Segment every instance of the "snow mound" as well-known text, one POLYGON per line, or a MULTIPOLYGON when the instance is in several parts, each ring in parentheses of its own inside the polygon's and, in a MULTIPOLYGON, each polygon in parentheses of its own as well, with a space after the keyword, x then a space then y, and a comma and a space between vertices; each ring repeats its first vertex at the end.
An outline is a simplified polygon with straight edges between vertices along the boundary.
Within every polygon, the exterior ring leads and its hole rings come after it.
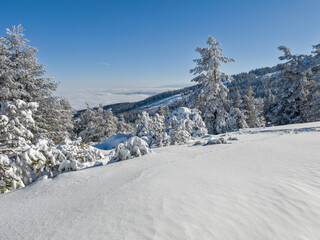
POLYGON ((239 139, 237 137, 233 137, 231 136, 227 139, 230 141, 237 141, 239 139))
MULTIPOLYGON (((54 178, 43 179, 20 190, 0 195, 1 228, 0 239, 53 239, 137 239, 142 240, 153 239, 157 240, 170 239, 178 240, 195 239, 219 239, 223 240, 236 239, 254 240, 259 239, 282 239, 287 240, 310 239, 319 239, 320 233, 319 221, 320 217, 320 166, 319 162, 320 150, 320 122, 306 124, 267 128, 241 134, 241 141, 236 141, 231 144, 208 145, 204 147, 191 147, 187 144, 154 149, 154 154, 149 154, 134 161, 122 161, 104 166, 62 174, 54 178), (295 133, 277 131, 281 129, 296 129, 295 133)), ((5 164, 9 161, 3 156, 0 162, 5 164)))
POLYGON ((227 140, 226 142, 225 138, 212 138, 208 140, 207 145, 222 144, 227 144, 227 140))
POLYGON ((120 143, 117 147, 113 158, 114 161, 118 161, 130 159, 132 158, 141 156, 152 152, 150 148, 149 150, 148 143, 141 138, 135 136, 133 137, 132 137, 124 143, 120 143))
POLYGON ((121 134, 114 135, 110 137, 105 141, 99 144, 93 146, 95 147, 102 150, 109 150, 114 149, 121 143, 123 143, 127 141, 131 136, 131 134, 127 134, 119 133, 121 134))

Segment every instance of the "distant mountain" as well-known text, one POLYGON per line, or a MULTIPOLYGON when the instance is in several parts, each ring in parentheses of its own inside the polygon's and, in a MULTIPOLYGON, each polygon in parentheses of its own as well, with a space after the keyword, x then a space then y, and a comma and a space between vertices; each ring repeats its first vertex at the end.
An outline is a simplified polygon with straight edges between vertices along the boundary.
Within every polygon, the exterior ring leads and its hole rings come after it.
MULTIPOLYGON (((106 111, 110 107, 115 115, 123 114, 127 120, 133 122, 139 112, 144 110, 152 112, 156 111, 159 106, 164 105, 168 105, 173 108, 179 104, 177 104, 182 98, 182 96, 187 94, 200 86, 201 85, 195 85, 186 87, 180 89, 162 92, 149 97, 143 100, 135 102, 128 102, 106 105, 103 107, 106 111)), ((267 95, 268 89, 277 90, 262 76, 272 73, 276 71, 276 66, 274 67, 269 67, 252 70, 247 73, 246 72, 233 75, 234 80, 227 84, 230 94, 231 99, 235 96, 235 92, 238 90, 243 97, 246 94, 249 88, 252 87, 256 98, 263 98, 267 95)), ((79 110, 76 115, 77 116, 85 110, 79 110)), ((168 86, 161 86, 164 87, 170 87, 168 86)))
MULTIPOLYGON (((182 88, 177 90, 167 91, 151 96, 143 100, 135 102, 128 102, 112 104, 103 106, 104 109, 106 110, 110 108, 112 109, 113 113, 117 115, 132 111, 151 110, 156 110, 157 106, 172 104, 175 103, 173 99, 177 100, 181 99, 181 96, 186 93, 198 87, 197 85, 193 85, 193 86, 182 88), (167 101, 164 99, 168 99, 167 101), (148 106, 150 106, 150 110, 149 108, 148 106)), ((81 112, 85 111, 85 109, 84 109, 77 112, 76 116, 78 116, 81 112)))

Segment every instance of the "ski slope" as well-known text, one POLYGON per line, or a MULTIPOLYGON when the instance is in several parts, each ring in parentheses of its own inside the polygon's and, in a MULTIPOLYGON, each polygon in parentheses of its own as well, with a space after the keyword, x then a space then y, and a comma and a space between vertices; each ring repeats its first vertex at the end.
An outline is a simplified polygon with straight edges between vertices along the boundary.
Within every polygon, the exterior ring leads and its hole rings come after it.
POLYGON ((306 124, 301 124, 261 129, 250 129, 231 134, 239 139, 230 144, 220 145, 192 146, 192 144, 155 149, 152 154, 130 160, 59 175, 54 179, 43 179, 25 188, 11 193, 0 195, 0 239, 165 239, 217 239, 222 240, 237 239, 252 240, 275 239, 302 240, 320 238, 320 122, 306 124))
POLYGON ((160 100, 155 102, 139 108, 138 110, 145 111, 156 111, 159 107, 164 106, 169 106, 176 102, 177 101, 182 100, 182 94, 177 94, 172 96, 171 96, 160 100))

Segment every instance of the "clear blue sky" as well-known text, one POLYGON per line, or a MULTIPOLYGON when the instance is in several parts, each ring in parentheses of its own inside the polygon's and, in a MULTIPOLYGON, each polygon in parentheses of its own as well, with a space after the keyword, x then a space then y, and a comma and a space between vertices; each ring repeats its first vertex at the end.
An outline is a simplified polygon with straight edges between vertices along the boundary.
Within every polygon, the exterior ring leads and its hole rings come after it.
POLYGON ((232 0, 191 1, 159 0, 117 0, 112 1, 84 0, 16 0, 12 1, 1 1, 0 35, 3 36, 7 27, 20 24, 26 29, 25 33, 31 44, 39 49, 38 57, 40 63, 46 64, 47 75, 62 83, 61 88, 81 88, 148 87, 189 82, 192 77, 188 70, 194 66, 192 59, 199 57, 194 50, 197 46, 204 46, 209 34, 213 36, 223 44, 225 56, 236 58, 237 62, 228 64, 221 68, 225 73, 232 74, 266 66, 272 66, 279 62, 277 57, 281 54, 276 48, 280 45, 286 45, 296 53, 309 53, 312 45, 320 43, 320 0, 254 0, 250 1, 232 0))

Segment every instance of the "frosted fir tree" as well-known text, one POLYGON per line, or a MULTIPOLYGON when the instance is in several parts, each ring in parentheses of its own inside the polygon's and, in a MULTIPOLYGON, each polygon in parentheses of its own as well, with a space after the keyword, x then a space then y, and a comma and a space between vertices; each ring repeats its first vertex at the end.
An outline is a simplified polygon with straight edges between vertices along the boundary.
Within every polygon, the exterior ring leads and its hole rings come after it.
POLYGON ((102 135, 98 132, 96 130, 98 126, 100 121, 97 115, 97 111, 96 111, 89 106, 89 104, 87 104, 87 108, 84 112, 80 114, 79 119, 75 124, 77 126, 75 127, 79 137, 81 137, 84 142, 98 142, 100 139, 102 135))
POLYGON ((247 123, 249 127, 253 128, 254 127, 258 127, 260 124, 259 116, 258 115, 259 113, 257 107, 255 103, 255 99, 253 93, 254 95, 252 88, 250 87, 248 91, 243 100, 242 106, 242 110, 244 114, 246 123, 247 123))
POLYGON ((280 60, 287 60, 286 64, 279 65, 277 69, 278 73, 272 78, 272 81, 279 89, 275 96, 276 105, 273 107, 271 115, 272 124, 279 125, 306 122, 310 120, 308 116, 310 111, 307 98, 309 91, 309 80, 312 76, 312 72, 310 66, 306 61, 306 56, 302 55, 295 55, 291 53, 290 49, 284 46, 280 46, 278 49, 284 52, 284 55, 279 57, 280 60))
POLYGON ((72 121, 75 111, 67 100, 63 98, 57 97, 48 97, 43 100, 39 106, 38 112, 34 117, 36 122, 38 122, 37 127, 38 127, 37 131, 37 135, 41 135, 53 140, 57 144, 61 142, 64 138, 70 138, 73 131, 73 123, 72 121))
POLYGON ((52 152, 45 155, 34 149, 35 138, 32 132, 34 131, 35 126, 35 122, 32 115, 36 110, 39 104, 35 103, 27 103, 21 100, 14 100, 16 101, 4 103, 0 109, 0 131, 1 135, 0 146, 0 158, 5 159, 4 166, 0 166, 0 176, 1 180, 6 185, 0 186, 0 190, 2 193, 8 191, 18 188, 23 187, 36 179, 44 168, 40 166, 42 162, 44 167, 45 165, 49 168, 49 164, 43 164, 51 160, 52 152))
POLYGON ((106 122, 106 128, 104 129, 105 133, 104 134, 105 138, 107 138, 116 134, 117 134, 117 130, 118 118, 115 116, 114 116, 111 108, 109 108, 106 112, 104 109, 103 114, 103 118, 106 122))
POLYGON ((25 186, 24 175, 27 179, 27 183, 31 177, 27 177, 30 175, 29 170, 28 163, 18 156, 26 149, 28 149, 34 140, 34 136, 32 132, 35 127, 35 122, 32 115, 36 110, 38 106, 36 103, 27 103, 21 100, 16 100, 12 102, 2 102, 2 106, 0 106, 0 193, 4 193, 8 191, 16 189, 25 186))
POLYGON ((246 120, 246 118, 244 112, 240 109, 242 105, 242 101, 243 102, 240 94, 238 90, 236 93, 236 96, 232 105, 230 109, 230 114, 232 118, 229 120, 233 120, 235 121, 236 129, 247 128, 248 126, 246 120))
POLYGON ((18 188, 24 187, 25 185, 22 180, 20 176, 21 176, 21 171, 19 167, 6 155, 0 153, 0 193, 5 193, 18 188))
POLYGON ((125 121, 123 114, 120 114, 118 119, 117 126, 117 133, 133 134, 134 133, 134 129, 133 126, 125 121))
POLYGON ((12 102, 3 103, 0 109, 0 149, 13 149, 19 147, 24 147, 29 145, 35 138, 33 133, 35 130, 35 122, 32 115, 37 109, 38 105, 37 103, 27 103, 21 100, 16 100, 12 102))
POLYGON ((53 177, 64 171, 70 171, 93 165, 96 160, 104 157, 100 151, 84 144, 80 140, 76 141, 65 141, 58 147, 50 140, 44 137, 36 139, 33 133, 35 126, 35 122, 33 118, 33 114, 38 107, 38 103, 27 103, 21 100, 14 100, 16 101, 6 103, 1 106, 0 111, 0 192, 2 193, 26 186, 36 180, 41 176, 53 177))
POLYGON ((10 81, 6 78, 9 78, 6 76, 10 71, 10 65, 9 52, 7 46, 0 42, 0 87, 0 107, 1 105, 1 101, 4 102, 5 102, 9 99, 10 92, 7 92, 7 88, 6 86, 10 85, 10 81))
POLYGON ((94 143, 100 142, 117 133, 117 124, 118 120, 113 114, 111 109, 104 110, 101 104, 97 110, 92 109, 87 103, 87 107, 86 111, 81 114, 78 120, 75 121, 76 127, 76 131, 81 138, 86 142, 96 142, 94 143))
POLYGON ((26 44, 30 41, 24 38, 23 29, 21 25, 13 26, 11 30, 7 28, 7 36, 0 38, 1 53, 6 55, 6 71, 3 71, 0 77, 0 84, 1 88, 0 93, 0 99, 3 101, 11 101, 17 99, 21 99, 27 101, 35 101, 37 102, 50 95, 56 90, 57 84, 50 78, 42 77, 45 74, 44 65, 38 63, 35 56, 39 50, 26 44))
POLYGON ((38 51, 35 47, 27 46, 28 40, 24 38, 24 30, 21 25, 13 26, 12 29, 7 29, 7 35, 0 38, 0 103, 20 99, 26 102, 38 102, 39 106, 38 110, 34 115, 35 119, 37 119, 36 124, 41 131, 39 133, 35 133, 37 137, 41 134, 54 136, 52 138, 60 138, 59 134, 66 135, 70 134, 65 129, 70 129, 71 119, 66 120, 71 116, 70 111, 66 111, 66 104, 57 104, 57 99, 52 97, 53 92, 57 89, 58 83, 53 81, 52 78, 43 77, 45 73, 44 66, 43 64, 39 64, 36 58, 36 55, 38 51), (59 110, 61 118, 67 121, 63 122, 58 118, 51 118, 50 124, 46 124, 44 116, 49 115, 59 110), (62 109, 58 109, 61 105, 62 109))
POLYGON ((272 119, 272 110, 275 104, 275 98, 271 90, 269 88, 266 98, 264 100, 263 114, 266 122, 266 125, 269 125, 271 123, 272 119))
POLYGON ((152 121, 149 115, 146 111, 142 111, 138 116, 135 122, 135 126, 136 134, 138 137, 144 137, 142 136, 150 137, 150 130, 152 122, 152 121))
POLYGON ((319 121, 320 119, 320 44, 313 46, 313 54, 311 62, 311 69, 312 73, 310 90, 308 96, 309 104, 310 108, 309 117, 311 121, 319 121))
POLYGON ((165 120, 164 116, 160 115, 156 113, 151 119, 152 120, 150 126, 149 130, 150 132, 150 144, 148 144, 152 147, 162 147, 170 145, 171 141, 169 135, 166 133, 165 128, 165 120))
POLYGON ((105 157, 100 150, 84 143, 83 143, 81 138, 79 138, 74 140, 66 139, 60 143, 60 145, 56 148, 65 156, 66 160, 60 163, 58 167, 59 173, 63 172, 72 171, 78 170, 83 168, 93 166, 96 161, 105 157))
POLYGON ((157 113, 165 118, 167 118, 170 113, 170 109, 168 105, 161 105, 158 110, 157 113))
POLYGON ((239 108, 242 106, 242 102, 243 102, 239 91, 237 89, 236 94, 236 96, 234 100, 233 105, 234 107, 239 108))
POLYGON ((171 144, 174 145, 179 144, 183 144, 189 141, 193 136, 194 138, 204 136, 207 132, 207 128, 200 115, 200 112, 196 109, 192 109, 181 107, 172 112, 165 121, 166 126, 166 130, 170 136, 171 144))
POLYGON ((192 81, 199 83, 203 86, 192 94, 190 100, 192 106, 198 108, 203 114, 206 125, 210 133, 219 133, 232 130, 235 128, 233 120, 229 113, 229 108, 227 100, 228 90, 221 80, 225 79, 230 80, 225 75, 220 72, 219 68, 222 63, 234 62, 235 60, 231 58, 224 57, 222 53, 223 49, 218 46, 222 45, 213 38, 210 35, 206 43, 210 46, 206 48, 197 48, 196 51, 200 53, 201 57, 200 59, 195 59, 194 62, 198 65, 193 69, 189 71, 196 76, 192 81))
POLYGON ((81 137, 83 141, 87 141, 88 135, 90 134, 87 134, 89 127, 88 128, 89 123, 93 121, 95 116, 95 113, 88 103, 87 104, 87 108, 85 111, 81 112, 79 116, 78 117, 74 119, 74 131, 77 136, 81 137))

